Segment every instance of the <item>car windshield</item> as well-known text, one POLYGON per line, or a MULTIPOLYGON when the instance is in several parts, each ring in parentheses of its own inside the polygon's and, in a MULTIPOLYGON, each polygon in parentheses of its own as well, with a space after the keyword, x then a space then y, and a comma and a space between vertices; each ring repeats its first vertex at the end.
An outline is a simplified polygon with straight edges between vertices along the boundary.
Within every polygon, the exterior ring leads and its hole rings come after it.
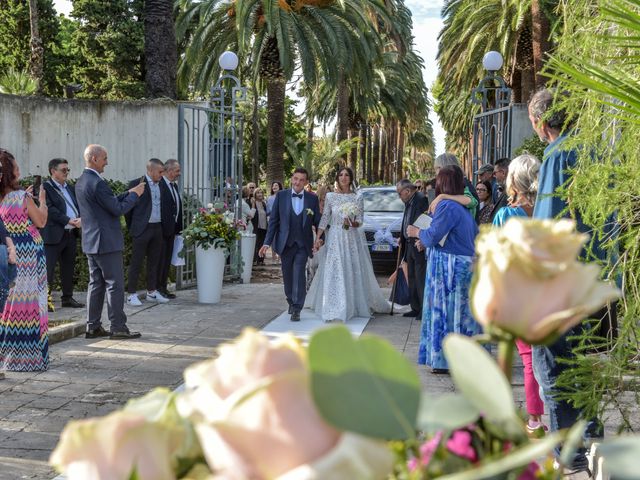
POLYGON ((371 190, 363 192, 364 206, 364 210, 367 212, 402 212, 404 209, 404 204, 395 190, 371 190))

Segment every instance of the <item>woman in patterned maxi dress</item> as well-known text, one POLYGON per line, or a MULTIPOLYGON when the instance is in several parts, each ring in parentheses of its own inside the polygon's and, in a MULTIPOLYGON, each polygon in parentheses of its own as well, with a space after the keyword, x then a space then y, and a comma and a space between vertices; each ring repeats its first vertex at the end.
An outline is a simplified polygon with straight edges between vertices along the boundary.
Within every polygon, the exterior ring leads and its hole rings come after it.
POLYGON ((0 159, 3 174, 0 180, 0 191, 2 198, 0 205, 0 216, 16 248, 16 265, 17 275, 14 286, 10 290, 0 320, 0 370, 17 371, 31 371, 46 370, 49 362, 48 349, 48 323, 46 262, 42 239, 38 230, 46 224, 47 212, 45 190, 41 188, 39 197, 40 207, 36 206, 30 194, 30 187, 27 191, 19 190, 19 169, 13 156, 9 152, 0 149, 0 159))

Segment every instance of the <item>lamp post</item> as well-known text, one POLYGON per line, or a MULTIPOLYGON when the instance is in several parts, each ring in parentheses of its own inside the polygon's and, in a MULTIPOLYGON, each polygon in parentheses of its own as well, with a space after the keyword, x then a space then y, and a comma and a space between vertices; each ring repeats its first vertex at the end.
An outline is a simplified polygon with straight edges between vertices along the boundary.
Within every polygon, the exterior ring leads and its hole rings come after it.
POLYGON ((512 90, 507 86, 503 78, 495 73, 503 67, 503 57, 498 51, 488 51, 483 58, 483 67, 488 71, 488 75, 481 80, 478 86, 472 90, 471 101, 481 106, 483 112, 493 108, 499 108, 509 106, 511 99, 511 94, 512 90))
MULTIPOLYGON (((228 207, 234 211, 235 220, 242 220, 242 200, 239 194, 243 179, 243 134, 244 116, 238 109, 239 103, 245 101, 247 97, 247 89, 241 86, 240 80, 232 73, 237 69, 239 62, 238 57, 234 52, 224 51, 218 59, 222 74, 211 90, 210 107, 211 111, 208 127, 210 131, 210 160, 209 164, 213 171, 209 172, 214 185, 213 192, 225 192, 224 200, 228 202, 228 207), (229 176, 231 178, 230 187, 226 187, 226 180, 229 176)), ((241 270, 242 259, 239 251, 231 252, 230 268, 231 276, 238 276, 241 270)), ((246 266, 244 274, 250 274, 250 269, 246 266)))

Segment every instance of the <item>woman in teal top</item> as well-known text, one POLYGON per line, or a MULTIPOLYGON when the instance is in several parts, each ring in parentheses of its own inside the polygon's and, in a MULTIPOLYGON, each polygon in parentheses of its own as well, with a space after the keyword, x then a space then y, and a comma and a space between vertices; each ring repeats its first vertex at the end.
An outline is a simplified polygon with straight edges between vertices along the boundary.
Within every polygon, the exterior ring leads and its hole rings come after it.
MULTIPOLYGON (((514 159, 510 164, 506 184, 506 190, 509 197, 509 205, 500 209, 493 220, 493 226, 502 226, 511 217, 532 217, 538 188, 538 179, 540 167, 540 163, 537 158, 531 155, 525 154, 514 159)), ((515 341, 524 366, 524 383, 526 407, 529 418, 526 426, 530 435, 536 437, 543 435, 546 428, 542 422, 541 418, 544 412, 544 404, 539 395, 539 386, 534 376, 532 364, 532 353, 531 346, 520 340, 515 341)))

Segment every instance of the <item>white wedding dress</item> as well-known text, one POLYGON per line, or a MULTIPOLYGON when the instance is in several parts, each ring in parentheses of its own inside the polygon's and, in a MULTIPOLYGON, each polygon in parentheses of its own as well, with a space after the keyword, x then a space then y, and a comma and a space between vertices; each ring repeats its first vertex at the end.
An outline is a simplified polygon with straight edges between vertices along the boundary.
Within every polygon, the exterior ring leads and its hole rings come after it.
POLYGON ((328 193, 325 200, 324 209, 319 228, 325 230, 325 245, 321 248, 326 250, 314 277, 306 297, 305 308, 310 308, 325 321, 339 321, 344 322, 354 317, 370 317, 373 312, 389 313, 391 305, 383 295, 375 276, 364 232, 361 228, 343 229, 343 216, 340 211, 340 206, 346 203, 356 203, 358 207, 357 221, 361 226, 363 222, 363 198, 355 193, 346 194, 328 193))

